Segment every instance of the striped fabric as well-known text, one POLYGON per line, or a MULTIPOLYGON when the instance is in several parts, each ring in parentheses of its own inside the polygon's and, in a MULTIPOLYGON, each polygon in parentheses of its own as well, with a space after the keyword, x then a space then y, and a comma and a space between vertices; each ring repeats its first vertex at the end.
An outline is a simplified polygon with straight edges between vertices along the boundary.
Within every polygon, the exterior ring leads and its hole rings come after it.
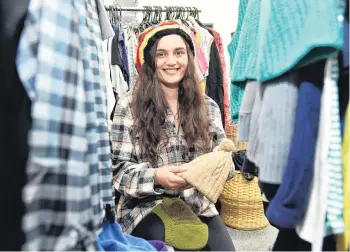
POLYGON ((339 106, 338 87, 337 83, 338 77, 338 65, 337 56, 335 55, 327 60, 326 69, 326 77, 331 89, 331 124, 328 153, 328 158, 327 162, 329 167, 329 187, 327 203, 326 218, 326 226, 325 224, 326 234, 340 234, 344 232, 344 228, 343 211, 344 207, 343 184, 343 179, 341 147, 342 142, 340 125, 339 106))
POLYGON ((160 37, 166 34, 166 32, 175 31, 171 34, 177 34, 182 36, 187 42, 194 56, 195 54, 194 43, 191 36, 188 31, 186 27, 182 25, 175 21, 165 21, 155 26, 152 26, 143 31, 139 38, 139 42, 137 47, 136 58, 136 66, 139 71, 146 60, 147 63, 147 58, 145 54, 151 45, 155 43, 155 36, 162 34, 160 37))

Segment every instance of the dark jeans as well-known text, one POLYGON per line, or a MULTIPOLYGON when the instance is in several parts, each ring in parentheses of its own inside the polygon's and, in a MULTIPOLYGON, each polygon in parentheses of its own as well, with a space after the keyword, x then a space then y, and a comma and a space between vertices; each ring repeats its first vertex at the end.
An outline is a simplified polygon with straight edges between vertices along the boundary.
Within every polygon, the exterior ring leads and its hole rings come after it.
MULTIPOLYGON (((200 251, 235 251, 235 249, 226 227, 223 223, 219 216, 213 217, 200 217, 203 223, 207 224, 209 231, 209 237, 207 245, 200 251)), ((164 225, 160 218, 155 214, 151 213, 141 221, 133 231, 131 235, 138 237, 148 240, 158 240, 165 241, 165 230, 164 225)), ((181 251, 175 248, 173 248, 177 251, 181 251)))

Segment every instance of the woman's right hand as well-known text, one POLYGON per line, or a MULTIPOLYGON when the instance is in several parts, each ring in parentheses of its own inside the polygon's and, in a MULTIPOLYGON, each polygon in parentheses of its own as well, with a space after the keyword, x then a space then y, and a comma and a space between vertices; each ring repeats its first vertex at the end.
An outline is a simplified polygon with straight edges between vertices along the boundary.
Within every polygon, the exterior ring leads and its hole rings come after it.
POLYGON ((156 170, 155 174, 154 175, 155 184, 157 185, 161 185, 163 187, 168 190, 180 190, 189 185, 188 184, 184 179, 179 176, 175 175, 184 171, 179 167, 175 167, 167 166, 166 167, 162 167, 156 170))

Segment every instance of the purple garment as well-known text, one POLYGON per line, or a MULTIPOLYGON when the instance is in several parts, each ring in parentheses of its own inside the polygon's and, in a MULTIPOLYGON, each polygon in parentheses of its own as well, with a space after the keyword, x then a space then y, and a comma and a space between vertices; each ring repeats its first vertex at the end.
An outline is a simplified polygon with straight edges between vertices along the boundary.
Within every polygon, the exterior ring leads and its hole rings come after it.
POLYGON ((129 84, 130 78, 130 74, 128 66, 128 57, 126 47, 125 38, 123 30, 120 27, 119 29, 119 49, 121 56, 120 54, 122 61, 123 65, 122 70, 124 77, 125 81, 129 84))
POLYGON ((157 251, 168 251, 166 244, 164 242, 157 240, 149 240, 148 242, 155 247, 157 251))

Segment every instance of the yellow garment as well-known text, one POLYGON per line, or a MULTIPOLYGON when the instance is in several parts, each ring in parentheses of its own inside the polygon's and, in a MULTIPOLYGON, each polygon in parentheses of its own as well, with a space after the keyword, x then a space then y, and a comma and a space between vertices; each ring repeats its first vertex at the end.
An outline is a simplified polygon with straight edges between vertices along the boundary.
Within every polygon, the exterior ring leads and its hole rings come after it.
POLYGON ((203 93, 204 94, 205 94, 206 88, 206 84, 205 80, 201 80, 203 81, 200 81, 200 86, 203 93))
POLYGON ((350 138, 350 116, 349 105, 348 105, 346 114, 345 123, 343 143, 342 150, 343 176, 344 201, 344 212, 343 216, 345 225, 345 230, 344 234, 338 236, 337 243, 337 251, 348 251, 349 247, 350 239, 350 206, 349 202, 350 194, 350 176, 349 165, 350 161, 349 158, 350 146, 349 142, 350 138))
POLYGON ((184 164, 180 167, 186 170, 178 175, 185 179, 188 183, 194 187, 209 199, 211 202, 216 203, 220 195, 223 190, 231 168, 233 167, 232 155, 232 151, 235 151, 235 146, 233 142, 228 139, 224 139, 214 151, 215 152, 208 153, 201 156, 188 163, 184 164))
POLYGON ((200 33, 197 31, 195 35, 196 37, 196 39, 201 46, 201 40, 200 33))

